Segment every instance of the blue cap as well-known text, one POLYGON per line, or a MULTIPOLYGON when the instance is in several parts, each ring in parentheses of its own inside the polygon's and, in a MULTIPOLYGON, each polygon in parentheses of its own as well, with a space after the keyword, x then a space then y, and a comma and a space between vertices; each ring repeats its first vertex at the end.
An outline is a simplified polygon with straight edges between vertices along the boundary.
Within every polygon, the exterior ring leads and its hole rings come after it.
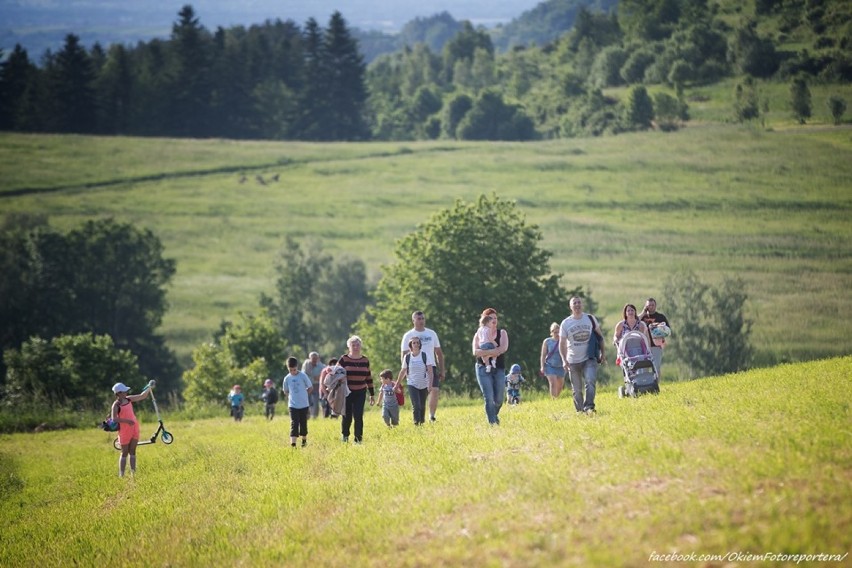
POLYGON ((521 366, 518 364, 513 364, 510 370, 510 374, 520 374, 521 372, 521 366))

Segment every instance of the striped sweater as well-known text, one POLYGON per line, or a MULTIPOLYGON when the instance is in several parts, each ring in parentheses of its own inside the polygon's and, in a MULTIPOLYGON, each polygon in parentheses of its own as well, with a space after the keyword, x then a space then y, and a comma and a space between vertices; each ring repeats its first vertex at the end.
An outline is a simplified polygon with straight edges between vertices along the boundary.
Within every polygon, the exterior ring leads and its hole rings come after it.
POLYGON ((359 359, 352 358, 347 354, 340 357, 337 364, 345 368, 347 375, 347 383, 350 390, 353 391, 368 389, 370 396, 374 396, 374 387, 368 358, 362 355, 359 359))

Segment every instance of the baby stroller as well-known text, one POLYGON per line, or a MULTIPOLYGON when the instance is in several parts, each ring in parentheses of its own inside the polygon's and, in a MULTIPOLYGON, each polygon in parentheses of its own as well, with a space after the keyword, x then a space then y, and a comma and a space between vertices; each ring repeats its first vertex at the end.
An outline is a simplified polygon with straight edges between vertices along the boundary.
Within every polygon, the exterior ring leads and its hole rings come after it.
POLYGON ((646 334, 635 330, 624 333, 618 345, 618 355, 624 378, 624 384, 618 388, 619 398, 634 397, 646 393, 659 393, 659 383, 657 371, 654 366, 649 344, 646 334))

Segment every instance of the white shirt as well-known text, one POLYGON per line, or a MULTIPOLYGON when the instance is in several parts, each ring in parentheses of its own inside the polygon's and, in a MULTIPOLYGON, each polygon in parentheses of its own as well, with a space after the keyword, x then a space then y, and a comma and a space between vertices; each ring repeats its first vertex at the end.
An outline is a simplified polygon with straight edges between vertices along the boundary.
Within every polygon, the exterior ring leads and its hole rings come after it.
MULTIPOLYGON (((567 338, 568 363, 580 363, 588 359, 588 344, 593 330, 592 321, 589 314, 583 313, 580 319, 575 319, 572 314, 563 320, 560 326, 560 341, 567 338)), ((596 319, 595 326, 599 326, 596 319)))
POLYGON ((422 331, 418 331, 413 328, 405 333, 402 338, 400 352, 403 353, 410 351, 408 344, 411 339, 415 337, 419 337, 421 341, 421 350, 426 353, 428 365, 436 366, 435 355, 435 348, 441 347, 438 335, 433 330, 426 328, 422 331))

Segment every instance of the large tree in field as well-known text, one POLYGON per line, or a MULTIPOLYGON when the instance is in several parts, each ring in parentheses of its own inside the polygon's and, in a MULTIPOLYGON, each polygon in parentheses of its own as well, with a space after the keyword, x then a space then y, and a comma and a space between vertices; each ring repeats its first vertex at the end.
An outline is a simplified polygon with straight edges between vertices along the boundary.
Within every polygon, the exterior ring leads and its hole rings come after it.
POLYGON ((202 344, 192 354, 194 366, 183 374, 185 399, 191 403, 205 401, 218 401, 224 403, 223 393, 228 391, 234 383, 242 385, 245 393, 250 396, 258 393, 265 379, 272 378, 278 385, 286 373, 286 357, 292 353, 286 342, 281 336, 267 311, 262 311, 257 315, 241 314, 237 322, 224 322, 221 333, 215 342, 202 344))
POLYGON ((418 308, 426 313, 428 326, 439 334, 448 372, 445 387, 457 392, 476 390, 471 349, 471 339, 477 327, 480 313, 485 307, 494 307, 500 314, 500 325, 506 329, 510 338, 509 361, 520 363, 529 373, 538 366, 541 343, 552 321, 561 321, 567 314, 570 295, 583 295, 579 288, 568 292, 559 282, 560 276, 550 271, 551 253, 538 247, 543 237, 536 226, 528 224, 514 203, 496 197, 481 196, 474 202, 457 201, 453 207, 438 212, 397 244, 394 263, 384 267, 384 273, 373 295, 375 302, 358 322, 356 329, 362 338, 373 369, 398 368, 401 336, 411 327, 410 314, 418 308))
POLYGON ((16 347, 33 335, 48 339, 61 335, 87 333, 110 336, 118 348, 130 350, 138 356, 142 372, 150 378, 157 378, 167 390, 176 386, 178 371, 174 356, 165 346, 164 339, 156 333, 166 309, 165 287, 176 270, 174 260, 162 258, 163 246, 153 233, 110 220, 88 222, 67 234, 62 234, 45 227, 0 233, 1 254, 0 291, 7 291, 0 303, 0 319, 3 323, 2 347, 16 347))
POLYGON ((752 321, 746 317, 746 304, 748 296, 743 280, 736 278, 726 278, 718 287, 703 281, 692 271, 674 274, 665 284, 664 295, 668 306, 667 315, 673 323, 674 334, 670 343, 672 353, 685 367, 689 378, 735 372, 747 369, 752 360, 753 350, 750 340, 752 321))

